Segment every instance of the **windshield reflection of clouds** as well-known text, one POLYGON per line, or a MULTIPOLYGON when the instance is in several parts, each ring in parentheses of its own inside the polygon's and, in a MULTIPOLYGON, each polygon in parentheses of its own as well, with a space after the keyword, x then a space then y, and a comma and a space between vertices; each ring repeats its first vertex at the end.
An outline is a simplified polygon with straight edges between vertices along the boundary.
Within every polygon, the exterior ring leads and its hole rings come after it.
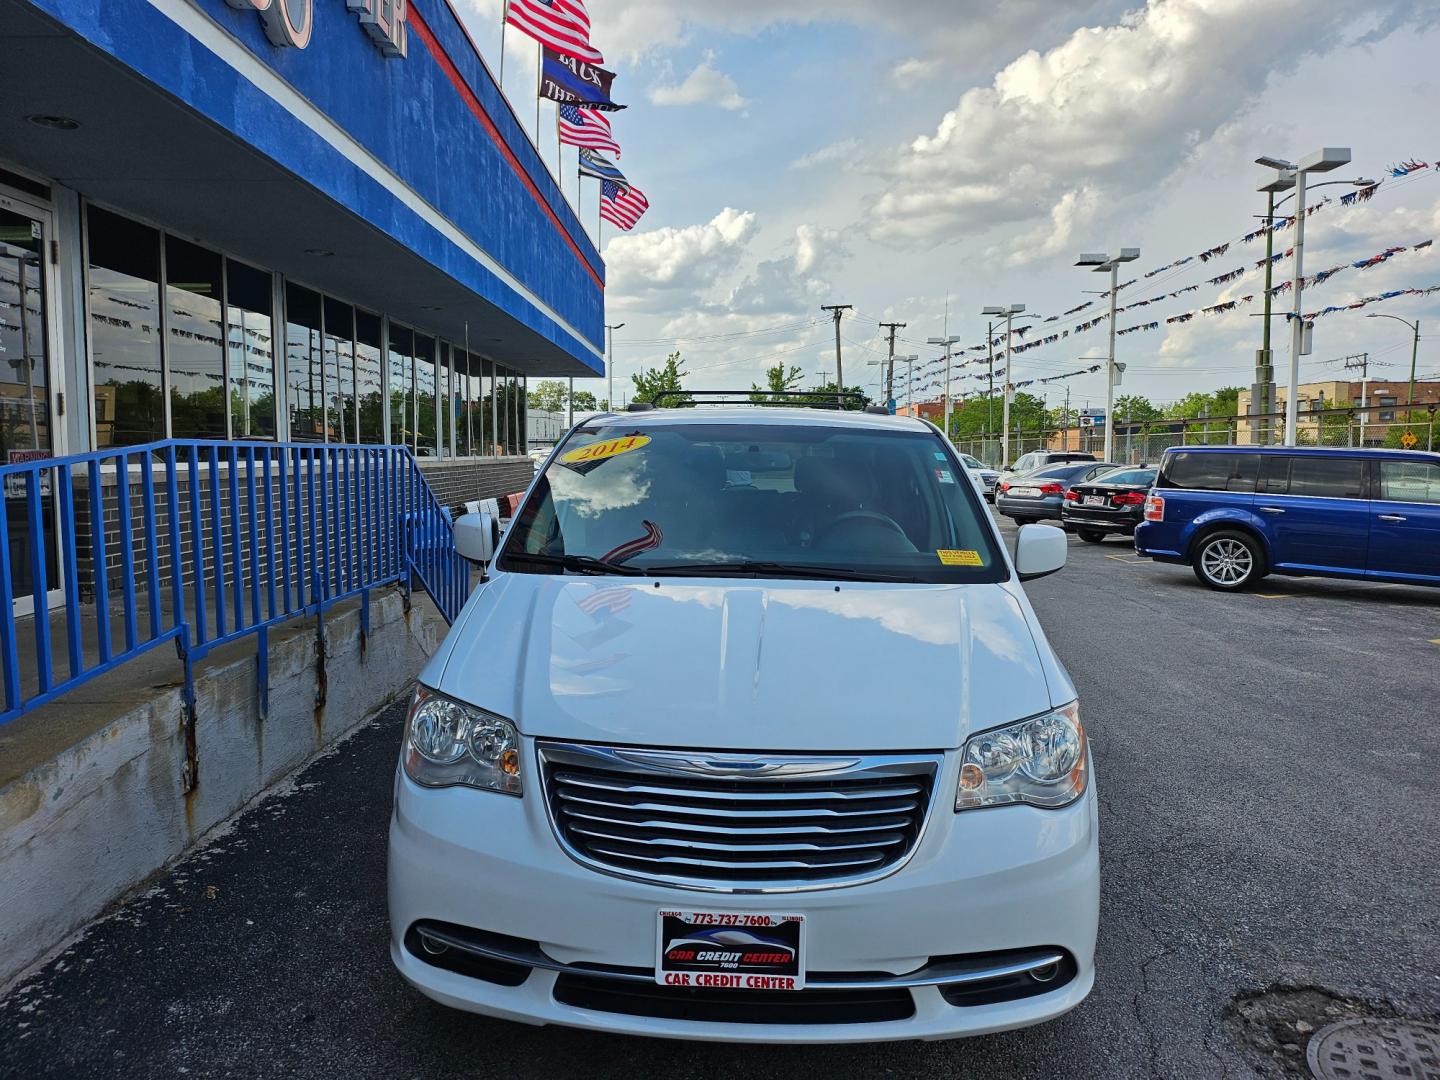
POLYGON ((555 501, 563 510, 587 518, 598 517, 605 513, 638 505, 649 493, 648 463, 643 457, 629 462, 618 456, 601 462, 585 474, 559 464, 551 467, 546 474, 555 501))

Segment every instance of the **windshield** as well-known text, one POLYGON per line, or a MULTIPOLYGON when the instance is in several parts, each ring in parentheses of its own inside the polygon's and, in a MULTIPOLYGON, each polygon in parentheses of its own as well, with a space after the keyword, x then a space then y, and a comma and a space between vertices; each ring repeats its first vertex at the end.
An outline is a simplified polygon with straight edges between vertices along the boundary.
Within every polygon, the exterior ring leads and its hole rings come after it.
POLYGON ((985 468, 982 462, 972 456, 965 454, 961 454, 960 456, 963 463, 967 469, 980 470, 985 468))
POLYGON ((937 436, 929 433, 806 424, 686 424, 644 426, 618 419, 574 431, 536 482, 511 531, 498 563, 503 571, 536 573, 729 574, 744 576, 956 582, 1002 581, 1009 575, 974 488, 937 436))

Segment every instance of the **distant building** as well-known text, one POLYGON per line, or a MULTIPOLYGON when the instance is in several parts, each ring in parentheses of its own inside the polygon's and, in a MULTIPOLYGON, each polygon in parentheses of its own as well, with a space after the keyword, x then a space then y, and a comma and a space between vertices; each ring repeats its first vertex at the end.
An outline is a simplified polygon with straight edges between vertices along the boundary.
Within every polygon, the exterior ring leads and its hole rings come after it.
MULTIPOLYGON (((1299 384, 1298 389, 1299 412, 1297 431, 1302 434, 1308 432, 1313 440, 1319 421, 1309 416, 1312 410, 1361 405, 1362 383, 1358 380, 1330 380, 1299 384)), ((1379 425, 1401 420, 1409 389, 1408 379, 1370 381, 1365 391, 1367 422, 1379 425)), ((1415 384, 1415 402, 1418 407, 1440 403, 1440 380, 1418 380, 1415 384)), ((1238 423, 1237 442, 1244 444, 1258 441, 1258 424, 1242 418, 1238 423)), ((1243 418, 1250 412, 1251 392, 1244 388, 1238 394, 1237 411, 1243 418)), ((1276 412, 1283 412, 1288 398, 1288 386, 1279 383, 1276 388, 1276 412)))

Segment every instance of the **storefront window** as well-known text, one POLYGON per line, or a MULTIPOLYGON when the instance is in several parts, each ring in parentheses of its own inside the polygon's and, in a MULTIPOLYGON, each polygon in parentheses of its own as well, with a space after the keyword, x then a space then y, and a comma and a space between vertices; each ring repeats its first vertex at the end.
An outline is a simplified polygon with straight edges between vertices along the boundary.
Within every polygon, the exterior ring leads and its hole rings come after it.
POLYGON ((165 237, 168 362, 172 431, 175 438, 224 439, 227 434, 227 415, 224 367, 222 256, 172 236, 165 237))
POLYGON ((436 396, 435 339, 416 333, 415 342, 415 397, 417 412, 415 453, 422 456, 434 456, 437 452, 436 429, 436 396))
POLYGON ((358 436, 361 443, 379 443, 384 441, 383 410, 382 412, 384 390, 381 342, 381 317, 358 309, 355 313, 356 336, 355 345, 356 390, 358 401, 358 436))
POLYGON ((321 299, 319 294, 287 282, 286 289, 286 377, 290 423, 290 438, 297 441, 321 441, 324 437, 324 387, 321 342, 321 299))
POLYGON ((453 373, 453 411, 456 418, 455 424, 454 447, 457 456, 470 456, 472 452, 473 436, 471 428, 472 412, 472 402, 469 372, 469 357, 463 349, 455 348, 452 355, 453 373))
POLYGON ((86 213, 89 254, 90 347, 94 378, 96 441, 98 447, 136 444, 164 438, 166 434, 161 360, 160 237, 155 230, 91 206, 86 213))
POLYGON ((329 441, 343 443, 356 442, 356 422, 354 335, 354 310, 348 305, 326 296, 323 302, 326 423, 329 441))
POLYGON ((229 376, 229 403, 232 437, 239 439, 261 438, 270 439, 276 436, 275 374, 272 309, 272 274, 232 260, 226 260, 226 306, 229 376))
POLYGON ((495 401, 494 394, 493 363, 482 358, 479 362, 480 376, 480 393, 477 410, 477 434, 479 441, 477 452, 482 456, 495 456, 495 401))
POLYGON ((440 456, 450 456, 450 449, 454 428, 454 418, 452 402, 453 382, 452 348, 448 343, 440 342, 438 349, 437 422, 437 433, 440 456))
MULTIPOLYGON (((12 460, 11 451, 42 451, 50 449, 49 369, 46 342, 46 302, 43 266, 44 243, 32 218, 0 209, 0 462, 12 460)), ((17 593, 29 589, 28 576, 23 582, 17 577, 17 593)), ((22 536, 24 526, 11 517, 12 534, 18 527, 22 536)), ((18 560, 12 555, 12 567, 18 560)))
POLYGON ((413 423, 414 417, 413 398, 414 338, 413 331, 405 327, 392 323, 390 327, 389 354, 390 432, 390 443, 397 445, 413 445, 413 423))

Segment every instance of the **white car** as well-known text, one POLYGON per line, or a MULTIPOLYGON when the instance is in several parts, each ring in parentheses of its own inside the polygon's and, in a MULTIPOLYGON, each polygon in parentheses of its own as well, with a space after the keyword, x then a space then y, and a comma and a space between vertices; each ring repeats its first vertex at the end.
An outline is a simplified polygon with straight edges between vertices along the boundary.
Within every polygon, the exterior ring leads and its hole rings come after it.
POLYGON ((1000 476, 1000 472, 987 466, 978 459, 968 454, 960 453, 959 457, 967 472, 985 498, 990 501, 994 500, 996 489, 1000 476))
POLYGON ((406 980, 437 1002, 493 1017, 638 1035, 767 1043, 938 1039, 1006 1030, 1051 1019, 1078 1005, 1092 989, 1099 904, 1097 797, 1073 682, 1049 646, 1020 583, 1064 566, 1065 535, 1048 525, 1022 528, 1013 561, 954 451, 922 420, 847 412, 715 407, 595 416, 570 433, 525 500, 499 548, 494 522, 483 512, 456 521, 456 548, 488 569, 421 677, 407 719, 395 785, 388 863, 392 961, 406 980))

